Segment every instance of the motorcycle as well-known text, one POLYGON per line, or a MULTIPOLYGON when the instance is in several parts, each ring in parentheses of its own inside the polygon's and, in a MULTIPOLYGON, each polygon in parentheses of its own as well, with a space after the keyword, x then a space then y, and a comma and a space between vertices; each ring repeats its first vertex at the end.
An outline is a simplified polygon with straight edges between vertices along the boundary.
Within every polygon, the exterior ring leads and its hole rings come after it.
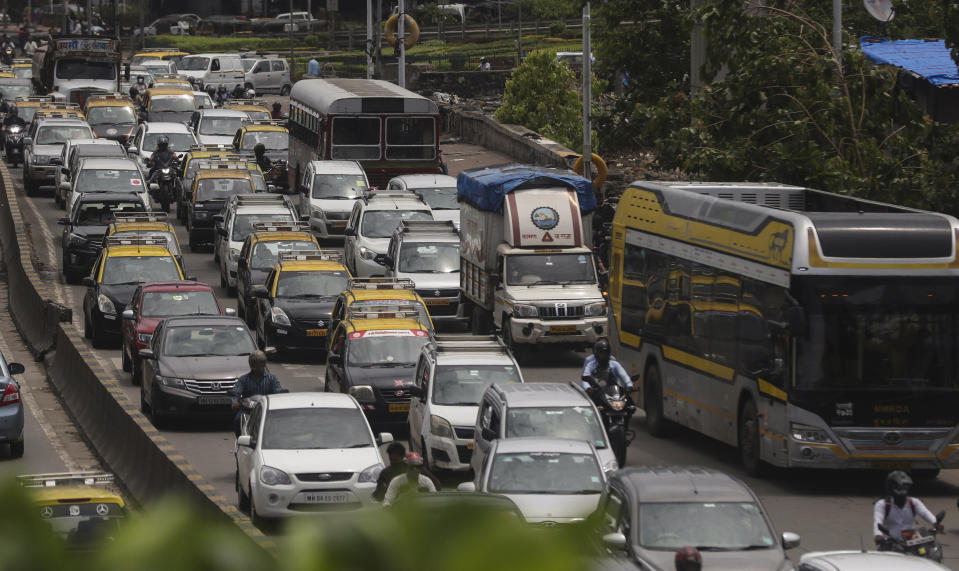
POLYGON ((5 44, 0 51, 4 65, 10 66, 13 64, 14 52, 14 46, 11 44, 5 44))
POLYGON ((6 159, 13 167, 17 167, 22 161, 23 151, 22 141, 24 136, 24 127, 20 125, 10 125, 3 130, 4 136, 3 140, 4 148, 4 152, 6 159))
POLYGON ((890 534, 888 528, 882 524, 878 526, 880 531, 888 537, 879 546, 880 551, 891 551, 913 556, 927 558, 941 563, 943 559, 942 546, 937 537, 939 525, 946 515, 945 511, 940 511, 936 516, 936 527, 930 528, 907 529, 902 531, 901 537, 896 537, 890 534))
POLYGON ((590 386, 589 395, 599 410, 612 449, 616 458, 617 464, 621 467, 625 466, 627 449, 635 436, 635 432, 629 429, 629 422, 636 409, 628 395, 626 389, 607 374, 598 373, 584 378, 590 386))
POLYGON ((160 203, 161 207, 164 212, 169 213, 170 205, 174 197, 174 185, 176 184, 177 174, 176 162, 175 160, 169 165, 158 168, 154 178, 158 186, 157 190, 151 190, 151 194, 155 201, 160 203))
POLYGON ((272 167, 268 171, 264 173, 264 178, 266 179, 267 183, 273 185, 277 190, 277 191, 282 193, 284 189, 288 189, 289 187, 287 167, 287 161, 279 159, 272 162, 272 167))

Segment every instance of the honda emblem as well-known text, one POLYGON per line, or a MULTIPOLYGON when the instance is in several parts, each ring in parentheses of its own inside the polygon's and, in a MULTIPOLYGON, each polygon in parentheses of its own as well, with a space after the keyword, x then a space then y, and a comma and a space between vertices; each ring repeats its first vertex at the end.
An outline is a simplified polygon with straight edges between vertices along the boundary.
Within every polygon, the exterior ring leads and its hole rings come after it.
POLYGON ((212 390, 217 391, 221 389, 221 385, 219 381, 212 381, 211 386, 212 390))

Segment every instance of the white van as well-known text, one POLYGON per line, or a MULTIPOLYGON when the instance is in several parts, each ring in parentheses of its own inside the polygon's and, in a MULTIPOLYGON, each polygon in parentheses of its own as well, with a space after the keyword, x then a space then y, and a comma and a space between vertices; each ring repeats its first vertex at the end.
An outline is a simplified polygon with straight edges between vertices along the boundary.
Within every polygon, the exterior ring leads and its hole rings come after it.
POLYGON ((369 187, 368 179, 363 168, 357 161, 335 160, 322 160, 309 163, 298 186, 299 197, 299 212, 302 217, 309 216, 310 226, 320 239, 338 239, 343 237, 346 226, 356 200, 362 198, 369 187))
POLYGON ((285 59, 277 56, 268 56, 261 59, 253 60, 243 58, 249 67, 245 74, 245 81, 247 88, 253 88, 257 94, 272 93, 278 93, 282 95, 289 95, 291 88, 290 70, 285 59))
POLYGON ((238 53, 207 53, 184 56, 178 64, 178 73, 191 79, 196 87, 201 90, 210 85, 217 87, 224 84, 230 91, 238 85, 243 86, 245 82, 244 70, 238 53))

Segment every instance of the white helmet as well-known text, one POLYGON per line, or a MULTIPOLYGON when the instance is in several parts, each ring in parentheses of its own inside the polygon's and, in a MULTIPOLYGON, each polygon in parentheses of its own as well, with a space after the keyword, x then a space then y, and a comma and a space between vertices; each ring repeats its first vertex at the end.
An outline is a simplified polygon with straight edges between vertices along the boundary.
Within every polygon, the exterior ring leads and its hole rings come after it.
POLYGON ((254 89, 251 88, 246 90, 245 94, 246 98, 253 99, 256 95, 256 91, 255 93, 254 89))

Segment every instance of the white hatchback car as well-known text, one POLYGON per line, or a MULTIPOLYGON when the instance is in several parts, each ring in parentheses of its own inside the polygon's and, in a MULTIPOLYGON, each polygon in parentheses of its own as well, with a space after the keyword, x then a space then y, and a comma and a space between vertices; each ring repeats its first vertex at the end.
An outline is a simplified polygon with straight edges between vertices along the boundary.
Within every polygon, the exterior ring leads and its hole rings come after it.
POLYGON ((945 566, 928 559, 891 552, 867 551, 836 551, 832 552, 815 552, 802 554, 798 567, 798 571, 933 571, 949 569, 945 566))
POLYGON ((329 511, 344 511, 371 505, 377 479, 384 466, 377 444, 393 441, 390 433, 381 433, 375 439, 363 412, 354 397, 339 393, 303 392, 254 397, 255 404, 244 431, 236 441, 236 485, 240 510, 249 509, 254 523, 266 519, 329 511))
POLYGON ((460 226, 460 210, 457 198, 457 181, 455 177, 439 174, 414 174, 395 177, 389 181, 386 190, 393 190, 408 191, 417 195, 432 208, 434 219, 438 221, 452 220, 458 230, 460 226))
POLYGON ((538 438, 510 438, 496 441, 473 482, 467 482, 457 486, 460 491, 500 494, 512 500, 519 508, 527 522, 547 526, 582 521, 595 511, 605 486, 606 478, 595 450, 588 442, 571 440, 538 438))

